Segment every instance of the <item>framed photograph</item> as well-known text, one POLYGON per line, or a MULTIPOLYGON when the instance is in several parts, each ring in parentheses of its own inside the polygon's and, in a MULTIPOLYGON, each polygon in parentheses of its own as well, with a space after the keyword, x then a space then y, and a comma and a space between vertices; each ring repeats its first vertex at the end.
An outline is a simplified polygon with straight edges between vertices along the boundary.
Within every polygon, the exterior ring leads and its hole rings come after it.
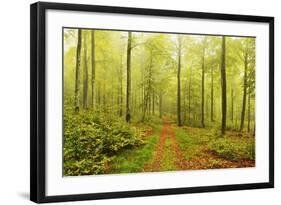
POLYGON ((40 2, 31 5, 31 115, 31 156, 30 199, 37 203, 175 194, 266 188, 274 188, 274 18, 270 17, 134 8, 40 2))

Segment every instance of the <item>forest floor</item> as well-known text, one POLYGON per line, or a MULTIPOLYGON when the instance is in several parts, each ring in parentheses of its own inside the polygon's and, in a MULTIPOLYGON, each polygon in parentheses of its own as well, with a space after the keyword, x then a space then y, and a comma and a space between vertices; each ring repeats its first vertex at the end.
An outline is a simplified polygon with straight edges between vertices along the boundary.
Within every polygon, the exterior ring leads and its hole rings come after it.
MULTIPOLYGON (((254 158, 249 157, 249 145, 253 145, 254 141, 254 137, 249 135, 236 132, 227 132, 224 138, 218 137, 212 130, 205 128, 199 128, 183 126, 181 127, 171 123, 167 118, 163 118, 163 125, 158 125, 148 132, 146 138, 147 141, 146 146, 130 150, 126 150, 118 155, 112 162, 107 173, 120 173, 143 172, 171 171, 182 170, 194 170, 203 169, 226 168, 255 167, 255 162, 254 158)), ((255 155, 252 152, 251 156, 255 155)))

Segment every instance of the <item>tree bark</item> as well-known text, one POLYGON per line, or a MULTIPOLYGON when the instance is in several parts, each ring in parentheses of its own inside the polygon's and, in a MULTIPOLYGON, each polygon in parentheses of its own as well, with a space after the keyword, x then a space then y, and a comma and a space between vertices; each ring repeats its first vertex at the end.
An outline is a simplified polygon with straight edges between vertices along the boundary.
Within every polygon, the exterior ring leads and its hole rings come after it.
POLYGON ((203 45, 202 60, 202 77, 201 84, 202 82, 201 88, 201 92, 202 96, 200 97, 202 97, 201 102, 201 124, 203 128, 205 127, 204 120, 204 89, 205 73, 205 61, 204 63, 205 59, 205 44, 203 45))
POLYGON ((84 33, 83 36, 84 36, 83 45, 84 48, 82 49, 84 50, 83 57, 84 73, 83 78, 83 108, 86 109, 88 108, 88 69, 87 52, 87 46, 86 42, 87 38, 87 34, 85 30, 83 33, 84 33))
POLYGON ((191 92, 192 78, 192 66, 191 64, 190 71, 189 81, 188 96, 188 108, 189 122, 190 124, 191 118, 191 92))
POLYGON ((248 62, 248 50, 247 46, 246 46, 244 58, 244 86, 243 97, 242 106, 241 119, 240 128, 240 132, 243 131, 244 125, 245 114, 246 106, 247 89, 247 78, 248 62))
POLYGON ((249 86, 248 101, 248 132, 250 132, 250 119, 251 121, 250 117, 251 119, 251 115, 250 106, 251 108, 250 103, 251 99, 250 98, 250 89, 251 91, 250 87, 250 83, 249 82, 249 86))
POLYGON ((130 107, 131 88, 131 49, 132 33, 130 32, 128 32, 128 36, 127 51, 127 82, 126 99, 126 122, 130 123, 131 118, 130 107))
POLYGON ((93 110, 94 108, 95 110, 95 32, 93 29, 91 32, 91 58, 92 74, 91 78, 92 92, 92 99, 91 101, 92 105, 91 105, 93 110))
POLYGON ((144 97, 144 109, 142 117, 142 122, 144 122, 146 116, 147 106, 148 108, 148 104, 149 98, 148 100, 149 96, 149 91, 146 91, 146 93, 144 97))
POLYGON ((98 81, 98 94, 97 92, 98 96, 96 97, 99 99, 97 99, 99 107, 101 106, 101 82, 98 81))
POLYGON ((76 65, 75 82, 75 93, 74 97, 75 103, 75 111, 79 112, 80 108, 80 77, 81 59, 81 43, 82 39, 81 34, 81 29, 78 29, 78 36, 76 52, 76 65))
POLYGON ((186 113, 187 115, 186 110, 186 100, 187 86, 187 82, 185 81, 184 89, 183 98, 183 123, 186 123, 186 113))
POLYGON ((231 120, 233 124, 234 118, 234 90, 235 89, 231 88, 231 120))
POLYGON ((163 99, 163 95, 161 92, 159 95, 159 118, 162 118, 162 99, 163 101, 162 97, 163 99))
POLYGON ((152 82, 151 83, 152 75, 152 70, 153 62, 152 53, 152 49, 150 52, 150 63, 148 69, 148 85, 147 89, 144 89, 144 109, 142 118, 142 122, 144 122, 147 110, 148 108, 148 114, 150 114, 150 110, 151 106, 150 107, 151 102, 151 98, 152 82))
POLYGON ((211 72, 211 122, 214 122, 214 84, 213 80, 214 82, 213 71, 213 67, 212 65, 211 72))
POLYGON ((226 124, 226 109, 227 105, 226 88, 226 80, 225 63, 225 51, 226 53, 225 44, 225 36, 223 36, 222 39, 222 44, 221 61, 221 75, 222 99, 222 115, 221 130, 221 134, 223 135, 225 134, 226 124))
POLYGON ((107 83, 103 82, 103 107, 105 110, 106 102, 106 84, 107 83))
POLYGON ((120 83, 119 81, 120 85, 120 91, 119 95, 120 99, 119 112, 119 114, 120 118, 123 114, 123 76, 122 61, 122 57, 121 55, 120 62, 120 75, 119 73, 120 77, 120 83))
POLYGON ((155 94, 153 90, 152 99, 152 115, 155 115, 155 94))
POLYGON ((181 48, 182 50, 181 45, 182 47, 181 42, 181 38, 182 37, 178 36, 178 62, 177 79, 178 83, 177 90, 177 116, 178 126, 182 126, 181 117, 181 48))

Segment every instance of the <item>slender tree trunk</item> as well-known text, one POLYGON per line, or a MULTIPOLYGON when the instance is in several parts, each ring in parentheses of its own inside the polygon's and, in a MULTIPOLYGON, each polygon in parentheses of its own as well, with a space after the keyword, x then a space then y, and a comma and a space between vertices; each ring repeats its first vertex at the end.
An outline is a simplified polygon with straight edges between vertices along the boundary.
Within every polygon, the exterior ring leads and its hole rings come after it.
POLYGON ((142 102, 143 104, 142 97, 142 87, 139 83, 138 88, 138 111, 140 115, 143 111, 143 109, 142 102))
POLYGON ((205 45, 203 45, 202 60, 202 79, 201 83, 202 81, 201 90, 202 88, 201 93, 202 93, 201 106, 201 121, 202 127, 205 127, 204 120, 204 87, 205 81, 204 83, 205 79, 205 61, 204 63, 205 59, 204 60, 205 56, 205 45))
POLYGON ((248 62, 248 48, 246 47, 244 59, 244 85, 243 98, 242 105, 241 120, 239 132, 243 131, 244 125, 245 114, 246 106, 247 89, 247 78, 248 62))
POLYGON ((222 44, 221 61, 221 75, 222 99, 222 115, 221 134, 223 135, 225 134, 226 122, 226 110, 227 104, 226 87, 226 80, 225 63, 225 55, 226 51, 225 44, 225 36, 223 36, 222 39, 222 44))
POLYGON ((85 30, 84 32, 84 36, 83 34, 84 38, 83 42, 84 46, 83 44, 84 50, 83 48, 84 52, 83 61, 84 68, 83 83, 83 107, 84 109, 88 109, 88 69, 87 52, 87 46, 86 42, 87 38, 87 34, 85 30))
MULTIPOLYGON (((151 63, 149 69, 149 74, 148 87, 147 94, 148 108, 148 114, 150 117, 151 111, 151 72, 152 68, 151 67, 151 63)), ((152 58, 152 53, 150 58, 151 60, 152 58)))
POLYGON ((250 102, 251 102, 250 95, 250 84, 249 82, 249 86, 248 101, 248 132, 250 132, 250 128, 251 114, 250 107, 251 109, 250 102))
POLYGON ((144 71, 142 71, 141 75, 142 73, 142 87, 141 85, 142 89, 142 97, 141 95, 142 99, 142 112, 144 115, 145 105, 145 86, 144 79, 145 81, 144 75, 144 71))
POLYGON ((162 97, 163 99, 163 95, 161 92, 159 95, 159 118, 162 118, 162 99, 163 101, 162 97))
POLYGON ((75 101, 75 111, 79 112, 80 108, 80 77, 81 59, 81 43, 82 39, 81 34, 81 29, 78 29, 78 38, 77 42, 76 57, 76 66, 75 83, 75 101))
POLYGON ((231 120, 233 124, 234 118, 234 90, 235 89, 231 88, 231 120))
POLYGON ((185 81, 184 91, 183 100, 183 123, 186 123, 186 100, 187 86, 187 82, 185 81))
POLYGON ((152 115, 155 115, 155 94, 153 90, 152 99, 152 115))
POLYGON ((98 102, 99 108, 101 105, 101 84, 102 83, 98 82, 98 102))
POLYGON ((190 71, 189 81, 188 96, 188 114, 189 118, 188 116, 189 120, 189 124, 191 120, 191 92, 192 78, 192 66, 191 64, 190 71))
POLYGON ((213 80, 214 82, 213 71, 213 67, 212 65, 211 72, 211 122, 214 122, 214 84, 213 80))
POLYGON ((146 115, 146 113, 148 105, 148 91, 146 91, 146 93, 144 97, 144 109, 142 119, 141 121, 144 122, 146 115))
POLYGON ((115 87, 114 82, 114 75, 111 75, 111 104, 112 108, 115 103, 114 102, 115 93, 114 90, 115 87))
POLYGON ((132 95, 132 99, 133 97, 132 102, 132 112, 134 116, 136 112, 136 104, 137 94, 136 85, 137 84, 133 83, 133 86, 132 91, 133 89, 132 95))
MULTIPOLYGON (((119 113, 120 109, 120 87, 118 87, 117 92, 117 115, 120 116, 119 114, 121 113, 119 113)), ((120 81, 119 80, 119 82, 120 82, 120 81)))
POLYGON ((152 53, 152 49, 150 52, 150 62, 148 70, 148 85, 147 89, 144 89, 144 109, 142 118, 142 122, 144 122, 147 110, 148 108, 148 114, 150 114, 151 104, 151 98, 152 82, 151 83, 152 75, 152 70, 153 62, 152 53))
POLYGON ((178 126, 182 126, 181 117, 181 83, 180 85, 181 81, 181 40, 179 35, 178 37, 178 66, 177 79, 178 83, 177 92, 177 116, 178 126))
POLYGON ((121 55, 120 68, 120 83, 119 81, 120 85, 120 100, 119 113, 120 118, 123 114, 123 74, 122 61, 122 57, 121 55))
POLYGON ((148 94, 147 99, 148 103, 147 101, 148 105, 148 116, 152 115, 151 114, 151 102, 150 89, 150 85, 147 91, 147 96, 148 94))
POLYGON ((103 106, 105 110, 106 102, 106 84, 104 81, 103 86, 103 106))
POLYGON ((92 92, 92 101, 91 99, 92 105, 92 109, 95 109, 95 32, 93 29, 91 32, 91 58, 92 74, 91 78, 92 92))
POLYGON ((130 32, 128 32, 128 36, 127 51, 127 83, 126 100, 126 122, 130 123, 131 118, 130 107, 131 88, 131 49, 132 33, 130 32))

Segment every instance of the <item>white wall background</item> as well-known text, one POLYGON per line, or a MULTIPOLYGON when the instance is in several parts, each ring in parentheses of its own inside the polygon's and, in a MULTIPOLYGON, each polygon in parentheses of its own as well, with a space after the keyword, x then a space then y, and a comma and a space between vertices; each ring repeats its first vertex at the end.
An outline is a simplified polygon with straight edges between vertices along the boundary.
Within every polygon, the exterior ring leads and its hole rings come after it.
MULTIPOLYGON (((29 4, 35 2, 28 0, 26 1, 20 0, 1 1, 0 12, 0 95, 0 204, 33 204, 28 200, 29 196, 29 4)), ((235 204, 276 204, 280 201, 281 189, 281 176, 280 178, 281 168, 280 158, 281 152, 278 148, 281 144, 280 136, 281 134, 281 127, 278 122, 281 122, 281 112, 280 108, 281 100, 281 93, 278 91, 281 86, 281 72, 278 68, 281 62, 278 57, 281 47, 280 43, 281 27, 280 21, 281 17, 280 7, 278 0, 236 0, 229 1, 223 0, 174 0, 170 1, 158 0, 97 0, 93 1, 89 0, 80 1, 76 0, 60 0, 61 2, 119 6, 152 8, 209 12, 256 15, 266 15, 275 17, 275 82, 275 127, 275 142, 276 188, 274 189, 211 193, 170 196, 134 198, 78 202, 69 202, 68 204, 129 204, 204 204, 213 205, 226 204, 230 205, 235 204)))

